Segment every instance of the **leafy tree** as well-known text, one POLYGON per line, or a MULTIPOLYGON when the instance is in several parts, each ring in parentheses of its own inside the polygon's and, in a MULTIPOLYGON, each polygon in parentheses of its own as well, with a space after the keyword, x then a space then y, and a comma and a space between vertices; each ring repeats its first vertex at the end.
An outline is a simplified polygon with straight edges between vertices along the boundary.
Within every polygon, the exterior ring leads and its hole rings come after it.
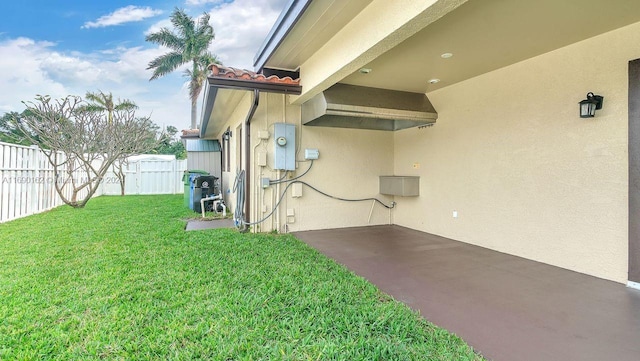
POLYGON ((146 40, 169 48, 171 51, 152 60, 146 68, 154 70, 151 80, 167 75, 183 65, 191 63, 190 68, 186 70, 183 75, 189 79, 189 94, 191 101, 191 128, 196 129, 197 100, 207 77, 207 67, 211 64, 220 64, 216 56, 209 52, 208 48, 215 37, 213 28, 209 24, 210 14, 204 13, 197 21, 187 15, 183 9, 176 8, 170 18, 174 31, 167 28, 162 28, 157 32, 147 35, 146 40))
POLYGON ((0 142, 10 143, 24 145, 31 145, 31 143, 26 137, 24 133, 17 127, 15 125, 12 120, 23 115, 16 112, 10 112, 4 114, 0 119, 0 142))
POLYGON ((178 132, 178 129, 174 126, 167 126, 166 129, 166 133, 169 137, 174 138, 178 132))
POLYGON ((176 134, 178 133, 178 129, 173 126, 167 126, 164 133, 161 136, 156 147, 152 152, 159 154, 171 154, 175 155, 177 159, 186 159, 187 153, 183 143, 180 139, 177 139, 176 134))
POLYGON ((115 161, 128 155, 142 153, 156 146, 156 133, 152 130, 153 124, 148 117, 135 117, 135 110, 118 110, 114 108, 111 119, 103 112, 89 111, 85 102, 78 96, 69 96, 55 101, 47 96, 37 96, 34 102, 23 102, 28 109, 20 116, 13 116, 11 120, 13 126, 21 130, 27 139, 41 148, 53 168, 55 176, 54 186, 58 194, 65 203, 76 208, 83 208, 96 191, 109 168, 115 161), (66 192, 67 186, 71 187, 70 195, 66 192))

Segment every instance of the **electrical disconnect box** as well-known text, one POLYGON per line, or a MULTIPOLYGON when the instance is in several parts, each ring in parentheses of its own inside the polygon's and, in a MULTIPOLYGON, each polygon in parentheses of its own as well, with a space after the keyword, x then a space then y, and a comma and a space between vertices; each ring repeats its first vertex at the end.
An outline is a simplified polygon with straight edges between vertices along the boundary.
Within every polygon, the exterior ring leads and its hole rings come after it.
POLYGON ((274 136, 273 134, 275 150, 274 155, 274 169, 281 170, 295 170, 295 146, 296 148, 295 140, 295 124, 278 123, 274 123, 274 136))
POLYGON ((317 149, 305 149, 305 154, 304 152, 305 158, 305 160, 317 160, 319 157, 319 150, 317 149))
POLYGON ((270 139, 269 138, 270 136, 268 131, 258 131, 258 138, 264 140, 270 139))
POLYGON ((258 152, 256 158, 257 158, 256 162, 258 166, 265 167, 267 166, 267 156, 265 152, 258 152))
POLYGON ((300 183, 294 183, 291 188, 292 190, 292 196, 293 198, 297 198, 302 197, 302 184, 300 183))

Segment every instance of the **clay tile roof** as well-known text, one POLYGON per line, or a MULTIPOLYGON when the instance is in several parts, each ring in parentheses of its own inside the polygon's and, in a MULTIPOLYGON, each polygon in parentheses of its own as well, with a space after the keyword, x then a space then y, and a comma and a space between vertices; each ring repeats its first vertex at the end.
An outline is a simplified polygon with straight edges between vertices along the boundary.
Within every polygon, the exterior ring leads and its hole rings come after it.
POLYGON ((200 133, 199 129, 184 129, 186 130, 182 130, 182 138, 188 138, 199 137, 200 133))
POLYGON ((281 78, 275 75, 266 77, 262 74, 257 73, 247 70, 213 64, 208 67, 212 71, 212 76, 222 78, 230 78, 254 81, 279 84, 299 85, 300 79, 293 79, 289 76, 281 78))

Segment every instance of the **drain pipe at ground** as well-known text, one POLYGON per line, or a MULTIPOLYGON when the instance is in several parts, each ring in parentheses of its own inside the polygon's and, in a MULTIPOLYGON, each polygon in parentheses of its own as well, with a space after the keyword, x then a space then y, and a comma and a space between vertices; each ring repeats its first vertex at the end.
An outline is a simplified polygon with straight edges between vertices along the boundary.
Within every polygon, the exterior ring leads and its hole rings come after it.
POLYGON ((217 213, 217 207, 219 204, 222 208, 223 217, 226 217, 226 206, 222 200, 223 198, 222 191, 220 194, 210 197, 206 198, 202 198, 200 201, 201 205, 201 209, 202 217, 205 218, 205 207, 204 205, 205 201, 213 201, 213 208, 216 213, 217 213))

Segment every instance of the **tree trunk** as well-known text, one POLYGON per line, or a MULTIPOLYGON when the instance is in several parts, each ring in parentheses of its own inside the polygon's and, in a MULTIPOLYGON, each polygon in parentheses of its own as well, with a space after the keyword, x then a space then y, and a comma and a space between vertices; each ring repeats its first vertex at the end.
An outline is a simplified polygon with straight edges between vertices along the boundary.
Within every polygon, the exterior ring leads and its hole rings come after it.
POLYGON ((125 177, 124 173, 122 169, 122 164, 121 164, 116 174, 119 180, 120 185, 121 189, 121 196, 124 196, 125 194, 125 177))
POLYGON ((197 99, 192 99, 191 110, 191 129, 197 129, 197 122, 196 118, 197 112, 197 99))
POLYGON ((113 172, 118 179, 120 185, 121 191, 121 196, 125 196, 125 189, 126 185, 125 182, 126 178, 125 177, 125 173, 123 169, 124 166, 128 164, 126 159, 122 160, 123 159, 119 159, 114 162, 112 166, 113 172))

